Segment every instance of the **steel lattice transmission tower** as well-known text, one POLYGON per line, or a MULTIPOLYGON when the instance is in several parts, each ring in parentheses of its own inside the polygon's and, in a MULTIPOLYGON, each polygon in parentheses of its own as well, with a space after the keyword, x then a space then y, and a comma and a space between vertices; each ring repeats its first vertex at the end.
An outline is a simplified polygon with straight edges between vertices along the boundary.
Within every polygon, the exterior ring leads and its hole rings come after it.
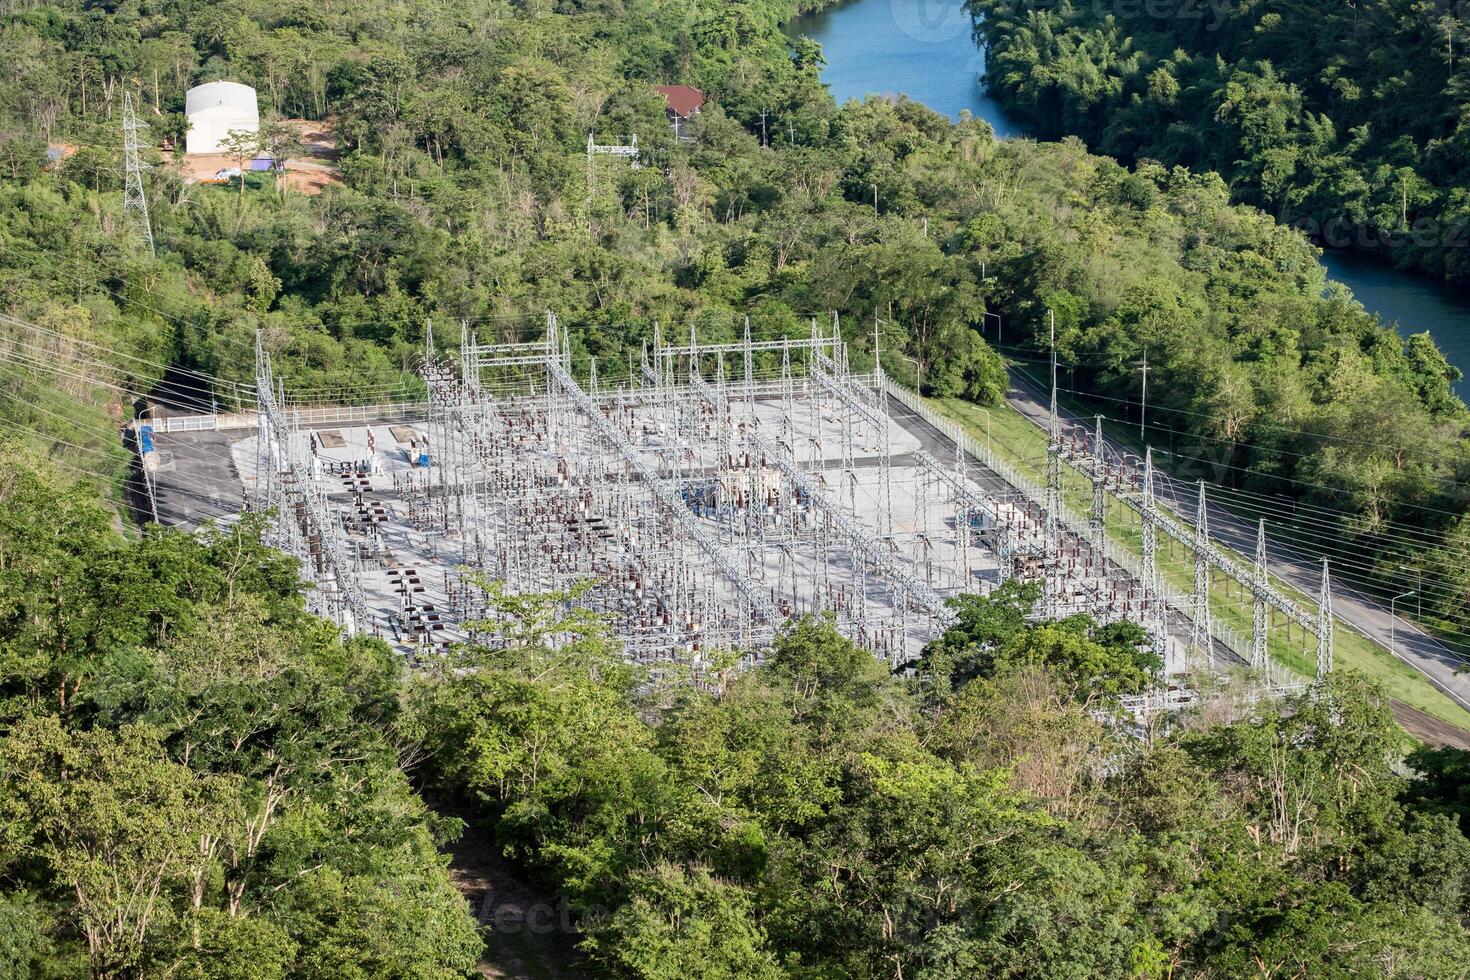
POLYGON ((1196 535, 1194 582, 1195 614, 1193 618, 1191 648, 1204 656, 1204 666, 1209 666, 1213 660, 1213 648, 1210 597, 1211 569, 1207 547, 1209 539, 1206 491, 1205 481, 1201 479, 1198 486, 1198 498, 1195 529, 1196 535))
POLYGON ((1106 492, 1107 470, 1104 454, 1104 446, 1102 426, 1102 415, 1095 417, 1095 427, 1092 445, 1092 458, 1091 477, 1092 491, 1089 515, 1089 528, 1091 532, 1093 548, 1099 552, 1103 549, 1106 533, 1106 492))
POLYGON ((1057 395, 1057 360, 1054 313, 1049 310, 1051 389, 1049 412, 1043 542, 1043 579, 1046 614, 1053 619, 1059 615, 1061 585, 1059 574, 1061 561, 1059 523, 1059 512, 1061 504, 1060 481, 1061 431, 1057 395))
POLYGON ((1331 595, 1331 587, 1328 561, 1325 557, 1322 562, 1321 585, 1318 606, 1318 614, 1316 666, 1316 678, 1318 682, 1324 681, 1333 668, 1334 628, 1331 595))
POLYGON ((145 165, 141 162, 139 133, 149 128, 138 119, 131 93, 124 90, 122 124, 126 173, 125 182, 124 216, 132 232, 151 254, 155 252, 147 201, 142 178, 142 171, 145 165))
POLYGON ((1157 529, 1155 523, 1155 484, 1151 445, 1145 451, 1140 503, 1142 570, 1141 574, 1142 604, 1145 616, 1152 610, 1158 598, 1157 539, 1157 529))
POLYGON ((1252 669, 1263 672, 1269 670, 1268 643, 1268 630, 1269 624, 1266 594, 1269 583, 1266 549, 1265 518, 1260 518, 1258 525, 1256 549, 1252 581, 1252 635, 1250 653, 1252 669))

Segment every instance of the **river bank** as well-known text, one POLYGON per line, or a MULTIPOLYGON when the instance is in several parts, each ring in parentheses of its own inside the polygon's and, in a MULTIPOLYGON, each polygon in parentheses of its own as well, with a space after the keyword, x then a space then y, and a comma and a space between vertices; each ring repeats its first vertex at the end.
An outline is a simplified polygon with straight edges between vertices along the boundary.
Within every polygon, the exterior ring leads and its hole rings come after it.
MULTIPOLYGON (((957 120, 964 111, 986 120, 1003 139, 1030 135, 1026 120, 1011 115, 985 91, 981 78, 985 65, 985 53, 973 44, 970 19, 962 0, 853 0, 796 18, 784 28, 789 36, 809 36, 822 45, 827 64, 821 76, 838 103, 871 95, 906 96, 957 120)), ((1394 269, 1375 257, 1331 249, 1322 256, 1331 278, 1346 285, 1362 305, 1405 336, 1427 330, 1450 363, 1470 374, 1470 294, 1451 285, 1394 269)), ((1462 398, 1470 398, 1470 380, 1462 378, 1454 388, 1462 398)))

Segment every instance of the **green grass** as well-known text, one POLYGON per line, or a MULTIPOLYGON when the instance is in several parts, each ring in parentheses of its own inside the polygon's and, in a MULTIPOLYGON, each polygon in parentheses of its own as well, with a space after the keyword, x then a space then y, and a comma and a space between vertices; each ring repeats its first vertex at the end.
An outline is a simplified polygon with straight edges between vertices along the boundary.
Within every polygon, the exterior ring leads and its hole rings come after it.
MULTIPOLYGON (((1353 669, 1379 683, 1390 697, 1470 731, 1470 714, 1432 686, 1424 676, 1377 644, 1356 633, 1339 620, 1335 631, 1334 666, 1353 669)), ((1045 482, 1046 438, 1044 431, 1008 405, 988 409, 957 399, 928 399, 934 410, 964 426, 978 443, 988 443, 996 455, 1039 484, 1045 482)), ((1269 635, 1269 652, 1276 662, 1307 678, 1313 675, 1315 662, 1315 638, 1298 628, 1282 628, 1283 619, 1277 619, 1269 635)), ((1211 587, 1211 611, 1216 621, 1249 638, 1252 616, 1248 593, 1219 575, 1211 587)), ((1186 546, 1160 530, 1158 534, 1158 566, 1167 584, 1177 592, 1193 592, 1193 558, 1186 546)), ((1137 513, 1109 494, 1106 529, 1109 539, 1136 557, 1141 554, 1141 528, 1137 513)), ((1091 506, 1091 484, 1085 475, 1064 464, 1062 468, 1063 500, 1074 512, 1085 514, 1091 506)), ((1278 586, 1308 612, 1316 613, 1317 601, 1277 580, 1278 586)), ((1244 556, 1229 552, 1242 563, 1250 564, 1244 556)))

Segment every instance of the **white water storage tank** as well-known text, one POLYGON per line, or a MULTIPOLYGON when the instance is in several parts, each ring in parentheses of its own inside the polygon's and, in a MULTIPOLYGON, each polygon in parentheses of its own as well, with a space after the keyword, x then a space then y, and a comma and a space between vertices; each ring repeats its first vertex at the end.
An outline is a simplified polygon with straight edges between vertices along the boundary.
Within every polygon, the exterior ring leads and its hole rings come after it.
POLYGON ((252 87, 235 82, 217 81, 195 87, 187 92, 185 110, 189 125, 186 150, 189 155, 224 153, 222 145, 231 131, 257 132, 259 128, 259 116, 256 93, 252 87))

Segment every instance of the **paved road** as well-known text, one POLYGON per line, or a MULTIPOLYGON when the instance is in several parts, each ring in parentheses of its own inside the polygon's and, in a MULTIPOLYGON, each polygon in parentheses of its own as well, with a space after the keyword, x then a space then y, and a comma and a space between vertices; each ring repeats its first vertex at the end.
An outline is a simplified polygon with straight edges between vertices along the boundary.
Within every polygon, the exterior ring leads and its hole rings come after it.
MULTIPOLYGON (((1333 607, 1337 618, 1385 648, 1424 675, 1438 689, 1468 711, 1470 708, 1470 666, 1454 651, 1400 615, 1391 620, 1388 607, 1340 584, 1333 589, 1333 607)), ((1270 537, 1268 521, 1267 549, 1269 572, 1312 598, 1320 591, 1320 559, 1313 560, 1288 545, 1270 537)), ((1240 554, 1253 557, 1256 543, 1256 523, 1212 501, 1207 506, 1211 537, 1240 554)), ((1011 406, 1044 427, 1049 421, 1049 398, 1040 389, 1013 375, 1013 386, 1006 396, 1011 406)), ((1192 527, 1197 503, 1197 489, 1164 476, 1156 486, 1156 499, 1192 527)), ((1108 450, 1118 457, 1137 454, 1105 436, 1108 450)), ((1061 412, 1063 420, 1092 431, 1092 420, 1061 412)))

